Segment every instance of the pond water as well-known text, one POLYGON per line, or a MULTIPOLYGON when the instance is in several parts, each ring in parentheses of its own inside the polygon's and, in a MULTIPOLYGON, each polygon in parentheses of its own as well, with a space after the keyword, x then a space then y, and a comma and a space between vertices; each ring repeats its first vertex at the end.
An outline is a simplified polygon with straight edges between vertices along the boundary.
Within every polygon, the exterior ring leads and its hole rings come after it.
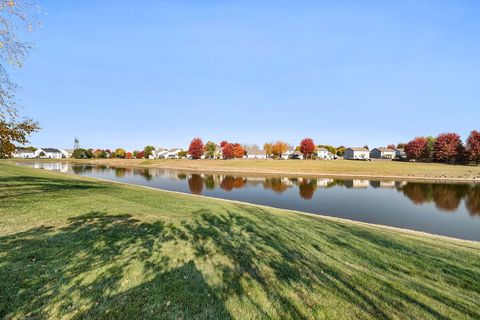
POLYGON ((58 171, 169 190, 234 200, 337 217, 366 222, 416 230, 459 238, 480 241, 480 184, 429 183, 405 181, 384 181, 376 180, 299 177, 245 176, 237 174, 212 174, 152 168, 114 167, 102 165, 91 165, 63 163, 23 162, 18 164, 42 169, 58 171))

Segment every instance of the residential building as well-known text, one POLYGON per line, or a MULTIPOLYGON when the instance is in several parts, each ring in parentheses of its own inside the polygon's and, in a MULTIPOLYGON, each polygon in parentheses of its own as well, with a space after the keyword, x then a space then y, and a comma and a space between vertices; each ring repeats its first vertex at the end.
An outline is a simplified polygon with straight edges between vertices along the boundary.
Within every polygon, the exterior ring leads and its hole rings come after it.
POLYGON ((250 159, 267 159, 265 150, 252 149, 248 148, 246 150, 246 154, 245 158, 250 159))
POLYGON ((395 149, 395 158, 398 159, 402 159, 402 160, 407 158, 407 156, 405 150, 402 148, 399 148, 395 149))
POLYGON ((182 151, 182 149, 176 148, 171 148, 173 149, 169 149, 167 154, 166 154, 165 158, 170 159, 178 159, 180 158, 178 154, 182 151))
POLYGON ((325 148, 322 147, 317 149, 317 157, 318 159, 322 159, 329 160, 334 159, 334 155, 325 148))
POLYGON ((64 157, 64 155, 59 149, 53 148, 40 148, 35 151, 35 156, 38 157, 43 158, 60 159, 64 157))
POLYGON ((364 148, 348 148, 345 150, 344 157, 345 159, 352 160, 366 160, 370 158, 370 153, 368 149, 364 148))
POLYGON ((35 152, 29 149, 25 148, 18 147, 12 155, 12 157, 17 158, 34 158, 35 156, 35 152))
POLYGON ((396 154, 394 149, 385 148, 379 147, 380 148, 375 148, 370 151, 370 156, 371 158, 380 159, 390 159, 390 160, 395 158, 395 154, 396 154))

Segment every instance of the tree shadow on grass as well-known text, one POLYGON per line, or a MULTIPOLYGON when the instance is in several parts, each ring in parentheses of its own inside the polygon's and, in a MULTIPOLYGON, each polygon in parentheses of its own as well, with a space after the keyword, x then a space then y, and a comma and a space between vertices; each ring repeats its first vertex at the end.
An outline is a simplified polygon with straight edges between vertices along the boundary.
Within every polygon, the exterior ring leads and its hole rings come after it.
POLYGON ((205 282, 202 275, 191 261, 182 261, 173 265, 170 256, 163 254, 163 247, 173 245, 185 238, 183 232, 175 226, 158 221, 153 223, 142 223, 128 215, 109 215, 99 212, 94 212, 70 219, 69 225, 63 228, 40 227, 13 235, 0 237, 0 318, 19 318, 44 319, 64 317, 117 319, 154 318, 229 318, 229 314, 205 282))
POLYGON ((79 180, 46 178, 27 176, 16 176, 14 177, 0 177, 0 199, 5 199, 9 198, 42 193, 49 192, 63 191, 68 190, 77 191, 95 189, 103 189, 104 187, 98 183, 79 180))
POLYGON ((480 296, 479 262, 474 261, 474 255, 448 252, 420 243, 410 246, 408 242, 382 232, 372 232, 364 228, 314 218, 286 215, 280 218, 265 209, 253 206, 228 204, 220 212, 205 208, 195 210, 180 226, 158 221, 151 223, 141 222, 128 215, 108 215, 101 212, 93 212, 70 219, 64 228, 40 227, 0 238, 0 318, 25 318, 42 319, 66 317, 96 319, 177 318, 192 319, 229 319, 235 317, 274 319, 299 319, 339 317, 364 319, 373 318, 406 318, 439 319, 480 318, 480 310, 477 301, 480 296))
POLYGON ((221 215, 215 214, 206 209, 201 209, 194 212, 197 217, 195 221, 183 224, 199 258, 219 254, 229 258, 230 263, 219 262, 216 267, 221 272, 223 291, 219 296, 224 300, 231 296, 249 300, 265 318, 284 318, 305 319, 321 315, 326 306, 321 298, 333 297, 332 301, 343 301, 350 305, 344 316, 359 318, 384 318, 409 316, 435 319, 472 318, 480 318, 480 309, 473 298, 479 296, 478 271, 468 273, 466 268, 462 268, 462 256, 453 257, 420 245, 416 250, 392 237, 382 235, 352 226, 348 228, 338 223, 314 220, 308 223, 309 218, 287 217, 279 219, 266 210, 251 206, 237 205, 240 212, 248 211, 250 215, 239 215, 232 209, 221 215), (256 284, 274 306, 268 313, 251 295, 250 288, 243 285, 245 279, 249 279, 256 284), (455 287, 463 298, 455 297, 441 289, 438 279, 455 287), (415 275, 427 267, 436 277, 429 279, 425 274, 415 275), (442 307, 430 306, 434 302, 442 307))

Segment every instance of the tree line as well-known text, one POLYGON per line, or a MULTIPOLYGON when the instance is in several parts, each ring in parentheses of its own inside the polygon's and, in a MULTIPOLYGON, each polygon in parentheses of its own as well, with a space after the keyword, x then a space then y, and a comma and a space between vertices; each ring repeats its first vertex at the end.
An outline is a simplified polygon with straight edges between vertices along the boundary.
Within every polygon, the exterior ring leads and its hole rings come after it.
POLYGON ((480 132, 473 129, 470 133, 465 143, 463 143, 460 137, 457 133, 442 133, 435 137, 417 137, 410 141, 405 146, 405 151, 408 159, 419 161, 435 161, 448 163, 467 164, 472 162, 479 166, 480 162, 480 132))

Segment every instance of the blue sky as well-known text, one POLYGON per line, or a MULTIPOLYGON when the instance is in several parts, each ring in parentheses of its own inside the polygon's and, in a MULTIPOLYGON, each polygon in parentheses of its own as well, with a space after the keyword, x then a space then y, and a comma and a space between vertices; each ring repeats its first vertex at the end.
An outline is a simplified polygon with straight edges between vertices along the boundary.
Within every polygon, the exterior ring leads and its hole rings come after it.
POLYGON ((39 120, 43 129, 31 137, 32 144, 39 147, 72 147, 74 135, 79 137, 82 147, 139 148, 147 144, 166 147, 187 146, 191 138, 199 136, 207 140, 262 144, 279 138, 296 145, 301 138, 312 137, 319 144, 360 146, 366 144, 373 147, 404 141, 419 135, 434 135, 446 131, 455 131, 465 137, 470 130, 480 128, 480 1, 443 0, 381 1, 67 1, 38 1, 45 14, 40 17, 42 26, 27 37, 36 44, 23 68, 12 74, 22 88, 17 94, 25 113, 39 120))

